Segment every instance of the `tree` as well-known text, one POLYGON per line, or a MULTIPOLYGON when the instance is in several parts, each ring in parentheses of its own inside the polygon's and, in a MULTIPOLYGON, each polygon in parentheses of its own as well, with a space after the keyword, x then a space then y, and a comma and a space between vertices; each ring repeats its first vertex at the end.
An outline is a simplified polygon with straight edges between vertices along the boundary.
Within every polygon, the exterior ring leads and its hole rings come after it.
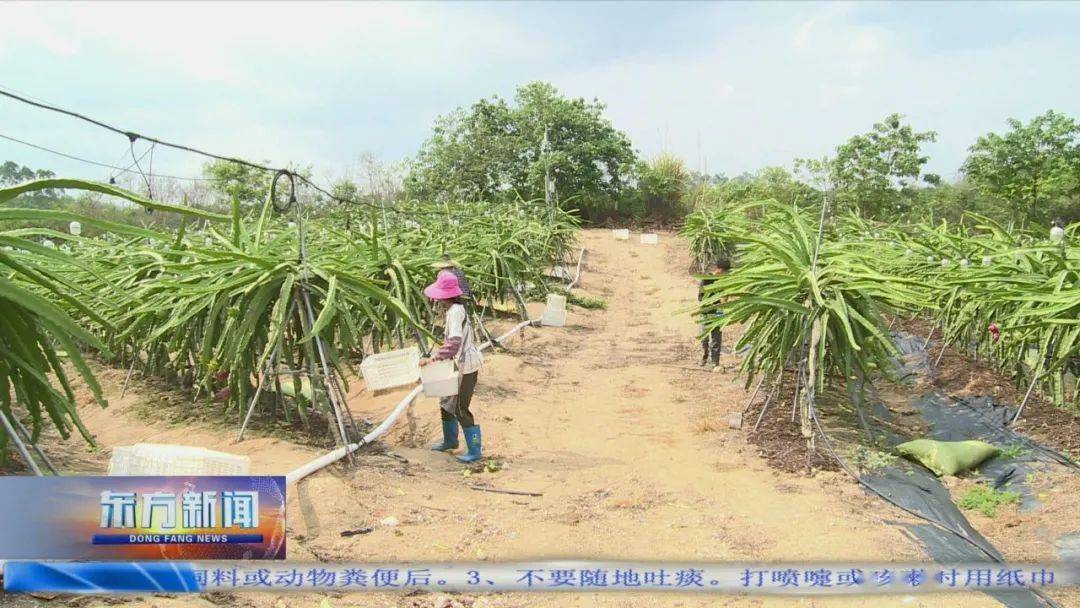
POLYGON ((546 172, 550 171, 559 199, 583 210, 587 216, 595 217, 612 208, 630 186, 636 155, 627 136, 614 128, 603 115, 606 106, 597 100, 564 98, 550 83, 534 82, 517 89, 513 104, 497 96, 479 101, 466 110, 461 108, 437 120, 430 138, 413 161, 405 184, 408 195, 416 198, 482 200, 519 196, 525 199, 544 198, 546 172), (549 146, 544 148, 545 134, 549 146))
MULTIPOLYGON (((42 169, 35 170, 9 160, 0 165, 0 186, 10 186, 33 180, 55 178, 55 173, 50 170, 42 169)), ((38 191, 24 198, 43 202, 54 201, 60 197, 61 193, 57 190, 47 189, 38 191)))
POLYGON ((221 200, 230 200, 234 195, 238 197, 242 205, 256 205, 264 202, 273 177, 272 173, 237 163, 221 160, 214 160, 203 165, 203 174, 210 180, 210 186, 221 200))
MULTIPOLYGON (((210 180, 210 185, 220 202, 228 202, 235 194, 243 206, 261 206, 265 201, 275 173, 246 165, 224 160, 214 160, 203 165, 203 173, 210 180)), ((296 185, 298 198, 307 203, 318 203, 322 198, 317 194, 313 194, 298 181, 296 185)), ((310 167, 304 168, 290 167, 289 170, 310 179, 312 172, 310 167)), ((288 187, 284 180, 278 180, 279 196, 284 203, 287 194, 279 190, 288 187)), ((267 165, 269 161, 263 161, 259 164, 267 165)))
POLYGON ((744 173, 735 177, 716 180, 713 185, 703 187, 699 186, 691 191, 689 206, 695 209, 707 206, 718 205, 732 206, 745 203, 772 199, 787 204, 808 205, 820 201, 820 191, 796 179, 792 173, 781 167, 766 167, 753 173, 744 173))
MULTIPOLYGON (((868 216, 879 216, 893 212, 900 201, 922 179, 930 183, 941 182, 937 175, 922 175, 922 169, 929 159, 922 154, 921 144, 936 141, 936 131, 917 132, 910 125, 902 123, 903 115, 894 113, 874 125, 871 131, 853 137, 836 149, 836 157, 826 160, 823 166, 837 194, 838 204, 854 208, 868 216)), ((815 161, 806 161, 807 166, 812 169, 815 161)))
POLYGON ((1011 130, 1003 135, 990 133, 979 138, 969 149, 970 153, 961 170, 983 193, 997 198, 1007 204, 1013 212, 1033 222, 1046 223, 1057 215, 1080 216, 1080 146, 1080 124, 1066 115, 1051 110, 1033 119, 1027 124, 1011 118, 1007 121, 1011 130))
POLYGON ((356 183, 348 179, 342 179, 335 182, 331 185, 330 192, 334 197, 350 201, 355 201, 360 199, 360 188, 356 183))
POLYGON ((650 162, 640 162, 638 166, 638 187, 643 203, 645 213, 657 220, 666 221, 685 214, 684 200, 690 189, 690 175, 683 160, 671 154, 663 153, 650 162))
POLYGON ((390 204, 401 196, 403 163, 389 163, 381 161, 374 153, 366 152, 361 154, 359 159, 360 167, 360 172, 365 184, 365 192, 376 204, 390 204))

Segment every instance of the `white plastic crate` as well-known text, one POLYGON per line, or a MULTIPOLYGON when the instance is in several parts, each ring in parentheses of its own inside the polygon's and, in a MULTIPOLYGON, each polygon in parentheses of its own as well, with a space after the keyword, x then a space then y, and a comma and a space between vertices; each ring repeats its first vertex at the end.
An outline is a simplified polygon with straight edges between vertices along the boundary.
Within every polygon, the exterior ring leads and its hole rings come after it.
POLYGON ((644 233, 640 235, 640 243, 648 245, 654 245, 658 244, 659 240, 658 234, 654 233, 644 233))
POLYGON ((418 348, 414 346, 408 348, 369 355, 362 360, 360 368, 367 389, 372 391, 386 389, 415 383, 420 378, 419 353, 418 348))
POLYGON ((457 395, 459 386, 459 375, 452 360, 434 362, 420 368, 421 379, 424 394, 429 397, 444 397, 457 395))
POLYGON ((613 237, 617 240, 629 241, 629 229, 613 229, 613 237))
POLYGON ((121 446, 113 449, 108 474, 112 476, 163 475, 226 476, 248 475, 250 471, 250 458, 196 447, 162 444, 137 444, 133 446, 121 446))
POLYGON ((541 324, 545 326, 553 326, 560 327, 565 325, 566 321, 566 297, 558 294, 549 294, 547 298, 547 303, 543 314, 541 318, 541 324))

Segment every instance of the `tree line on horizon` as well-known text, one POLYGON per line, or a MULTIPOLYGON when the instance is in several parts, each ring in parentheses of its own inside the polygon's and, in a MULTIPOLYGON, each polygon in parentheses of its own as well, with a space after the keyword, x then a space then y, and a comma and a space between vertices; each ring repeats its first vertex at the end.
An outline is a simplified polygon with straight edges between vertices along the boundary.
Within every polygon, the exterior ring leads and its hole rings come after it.
MULTIPOLYGON (((937 140, 937 132, 917 130, 896 112, 837 146, 832 155, 816 159, 794 159, 792 170, 774 166, 734 176, 702 174, 689 169, 683 159, 668 153, 644 159, 627 135, 613 126, 600 99, 568 98, 549 83, 532 82, 518 88, 512 100, 493 95, 439 117, 415 157, 403 163, 388 164, 367 153, 349 173, 332 184, 331 191, 337 198, 375 205, 414 200, 442 202, 544 200, 547 195, 563 208, 576 209, 588 222, 640 222, 675 225, 688 213, 700 207, 769 199, 801 205, 817 204, 827 194, 836 208, 886 222, 925 219, 958 221, 967 210, 998 220, 1024 225, 1080 221, 1080 121, 1052 109, 1027 121, 1009 118, 1004 131, 985 134, 970 146, 958 180, 950 182, 924 170, 928 161, 922 147, 937 140)), ((188 183, 156 178, 146 184, 141 176, 121 176, 122 185, 197 206, 216 207, 237 198, 245 205, 261 204, 273 175, 226 161, 213 161, 203 166, 203 181, 188 183)), ((54 190, 23 198, 22 206, 66 208, 144 224, 166 224, 176 218, 146 217, 142 210, 113 206, 87 194, 76 198, 54 190)), ((53 176, 49 169, 33 169, 9 160, 0 165, 0 186, 53 176)), ((302 190, 306 203, 327 203, 326 197, 302 190)), ((310 177, 315 172, 312 166, 293 166, 293 170, 310 177)))

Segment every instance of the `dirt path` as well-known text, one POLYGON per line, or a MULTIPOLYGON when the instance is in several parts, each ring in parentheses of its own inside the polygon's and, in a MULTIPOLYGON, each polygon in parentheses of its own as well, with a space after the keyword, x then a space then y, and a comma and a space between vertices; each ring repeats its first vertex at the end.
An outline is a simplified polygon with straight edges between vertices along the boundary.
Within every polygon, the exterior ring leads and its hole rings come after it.
MULTIPOLYGON (((297 502, 312 505, 291 523, 312 556, 330 559, 492 560, 542 558, 699 559, 703 560, 922 559, 919 548, 877 517, 899 517, 834 473, 810 478, 783 476, 767 469, 739 432, 726 429, 725 414, 741 409, 747 395, 731 375, 693 370, 700 354, 686 312, 697 296, 684 243, 664 234, 657 248, 613 240, 607 230, 584 232, 583 244, 589 251, 580 290, 606 300, 607 311, 573 311, 567 328, 532 330, 507 353, 492 356, 483 371, 474 409, 483 428, 486 454, 503 465, 498 472, 463 476, 463 467, 446 456, 424 449, 437 436, 437 405, 429 399, 417 403, 413 428, 403 424, 386 442, 403 460, 384 458, 385 464, 341 476, 322 474, 308 481, 297 502), (543 493, 538 499, 473 491, 468 487, 476 483, 543 493), (375 526, 371 534, 341 539, 341 529, 375 526), (402 522, 395 527, 380 526, 380 519, 393 516, 402 522)), ((476 606, 668 605, 761 605, 763 600, 635 595, 559 595, 479 597, 476 606)), ((829 606, 911 606, 911 598, 838 600, 829 606)), ((954 597, 951 605, 998 605, 984 596, 954 597)), ((421 600, 380 597, 388 605, 426 605, 421 600)), ((768 605, 826 605, 823 600, 772 601, 768 605)), ((342 606, 362 599, 349 595, 342 606)))
MULTIPOLYGON (((502 469, 470 475, 451 457, 425 449, 438 433, 437 403, 421 398, 408 422, 399 424, 384 441, 384 450, 366 450, 356 467, 333 466, 289 490, 290 559, 369 561, 476 560, 551 558, 726 560, 923 560, 919 547, 883 520, 903 518, 835 473, 820 473, 812 478, 784 475, 768 469, 740 432, 726 428, 726 413, 740 410, 747 396, 732 374, 693 370, 700 353, 686 312, 695 300, 696 284, 689 275, 685 243, 663 233, 659 247, 614 241, 606 229, 582 233, 588 254, 580 290, 607 301, 607 311, 572 311, 567 327, 530 330, 505 353, 492 354, 482 373, 473 409, 483 429, 485 454, 502 469), (475 484, 543 493, 542 497, 511 496, 471 490, 475 484), (372 527, 371 533, 342 538, 341 531, 372 527), (392 526, 379 523, 390 516, 400 522, 392 526)), ((794 600, 642 594, 505 594, 455 598, 467 606, 943 606, 999 606, 984 595, 794 600)), ((89 417, 88 424, 107 445, 145 440, 183 442, 252 455, 254 471, 283 473, 317 454, 314 450, 260 437, 230 446, 232 434, 216 431, 166 430, 130 420, 115 429, 124 410, 89 417)), ((431 596, 353 594, 331 598, 331 606, 433 606, 431 596)), ((399 398, 400 392, 375 397, 355 393, 350 405, 359 417, 379 421, 399 398)), ((239 605, 318 606, 317 596, 278 598, 252 595, 234 598, 239 605)))

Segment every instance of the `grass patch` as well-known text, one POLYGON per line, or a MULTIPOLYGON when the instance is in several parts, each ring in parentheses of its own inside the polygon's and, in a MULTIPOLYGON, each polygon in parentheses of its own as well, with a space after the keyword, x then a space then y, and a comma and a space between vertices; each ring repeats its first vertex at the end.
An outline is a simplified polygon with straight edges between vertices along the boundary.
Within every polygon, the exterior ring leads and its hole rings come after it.
MULTIPOLYGON (((566 289, 564 286, 550 287, 550 292, 565 296, 567 300, 568 305, 570 305, 589 310, 602 310, 606 309, 606 301, 600 298, 589 296, 579 295, 566 289)), ((532 296, 533 301, 542 301, 544 298, 537 291, 537 295, 532 296)))
POLYGON ((997 516, 999 506, 1011 504, 1018 504, 1020 500, 1020 494, 1016 492, 1004 491, 999 491, 985 485, 980 484, 971 487, 959 501, 958 506, 966 510, 976 510, 989 517, 997 516))
POLYGON ((589 296, 580 296, 570 293, 567 300, 569 304, 588 310, 602 310, 606 309, 606 301, 602 299, 589 296))
POLYGON ((1001 446, 999 455, 1006 458, 1015 459, 1019 458, 1027 454, 1027 450, 1023 444, 1018 443, 1006 446, 1001 446))
POLYGON ((481 460, 470 464, 461 472, 464 477, 486 473, 495 473, 503 469, 503 462, 496 460, 481 460))
POLYGON ((844 454, 850 462, 852 462, 861 473, 872 473, 884 468, 891 466, 899 459, 896 455, 864 446, 860 445, 856 445, 843 450, 844 454))

